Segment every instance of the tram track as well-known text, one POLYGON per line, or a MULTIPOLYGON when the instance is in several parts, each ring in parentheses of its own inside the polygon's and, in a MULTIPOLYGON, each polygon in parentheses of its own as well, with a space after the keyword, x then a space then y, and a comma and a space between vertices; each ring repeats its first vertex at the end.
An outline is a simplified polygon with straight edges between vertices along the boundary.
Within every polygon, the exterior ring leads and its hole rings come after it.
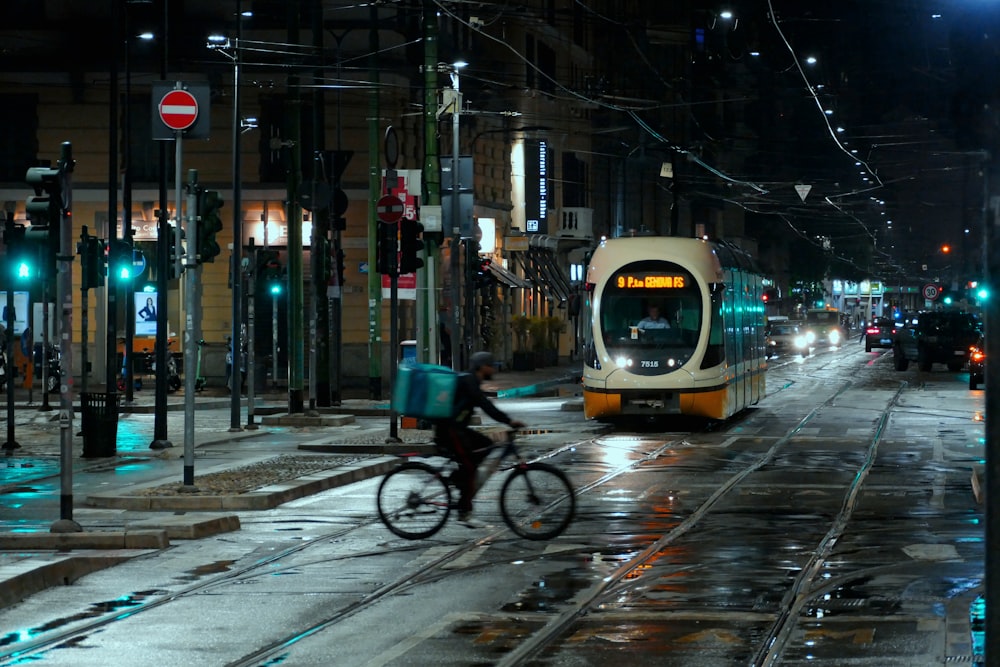
MULTIPOLYGON (((310 541, 285 548, 245 566, 230 570, 157 598, 150 598, 129 609, 128 614, 109 614, 39 638, 0 649, 0 666, 13 658, 18 663, 36 658, 55 648, 113 625, 165 606, 171 603, 261 575, 274 575, 273 565, 295 555, 340 539, 380 522, 375 516, 357 523, 318 536, 310 541)), ((471 552, 485 545, 494 543, 508 531, 504 527, 478 539, 464 542, 424 563, 415 571, 408 571, 370 592, 363 598, 327 614, 323 619, 304 628, 298 628, 242 657, 227 663, 228 666, 255 665, 286 650, 294 644, 338 623, 392 595, 441 577, 446 567, 458 561, 471 552)), ((665 443, 639 460, 619 467, 601 477, 600 483, 588 484, 586 491, 608 482, 646 461, 657 457, 662 450, 679 444, 679 440, 665 443)), ((531 460, 548 459, 577 447, 593 444, 601 435, 532 454, 531 460)), ((412 549, 426 549, 427 542, 414 542, 412 549)), ((371 554, 354 554, 356 558, 369 558, 371 554)))
MULTIPOLYGON (((643 577, 634 575, 640 568, 652 562, 663 549, 695 529, 722 499, 739 487, 750 475, 772 462, 782 449, 805 427, 853 386, 847 381, 822 403, 814 407, 772 443, 768 450, 727 479, 683 521, 591 587, 573 598, 572 605, 548 620, 541 629, 524 638, 515 649, 503 657, 498 665, 521 665, 566 636, 573 624, 593 609, 637 583, 643 577)), ((229 667, 270 664, 285 661, 300 641, 314 637, 393 596, 409 594, 421 586, 451 576, 467 567, 447 569, 469 554, 485 546, 499 543, 508 531, 502 528, 480 538, 462 542, 437 554, 414 570, 406 570, 358 599, 325 613, 320 620, 283 630, 281 636, 225 664, 229 667)), ((864 479, 864 471, 871 468, 886 421, 906 385, 902 385, 882 410, 863 462, 831 526, 783 598, 779 611, 769 613, 774 619, 753 658, 752 666, 773 665, 795 628, 795 620, 812 595, 816 575, 848 523, 864 479)), ((194 584, 129 610, 129 614, 99 619, 0 654, 0 663, 14 656, 20 661, 118 622, 182 599, 204 593, 266 573, 273 573, 274 563, 349 535, 378 522, 373 518, 331 531, 247 565, 194 584)), ((691 446, 693 432, 657 442, 633 461, 618 466, 575 490, 578 495, 588 494, 635 469, 656 460, 669 450, 691 446)), ((538 458, 550 458, 578 447, 598 446, 604 434, 535 453, 538 458)), ((427 542, 413 543, 413 549, 427 549, 427 542)), ((371 557, 371 553, 351 555, 358 558, 371 557)), ((388 552, 408 548, 395 545, 388 552)), ((717 425, 708 425, 705 430, 713 430, 717 425)))
MULTIPOLYGON (((749 476, 774 460, 777 455, 797 434, 853 385, 848 381, 821 404, 813 408, 767 450, 737 473, 731 476, 679 524, 650 544, 633 558, 577 596, 571 606, 552 618, 540 629, 497 663, 498 667, 512 667, 526 663, 569 633, 577 621, 590 612, 630 588, 642 585, 642 576, 632 576, 655 560, 664 549, 697 527, 722 498, 735 491, 749 476)), ((794 621, 813 593, 812 587, 825 559, 847 527, 864 481, 873 463, 887 421, 906 384, 900 387, 882 410, 862 464, 847 491, 840 511, 832 522, 831 526, 785 595, 777 612, 750 664, 754 667, 772 665, 782 652, 795 626, 794 621)))

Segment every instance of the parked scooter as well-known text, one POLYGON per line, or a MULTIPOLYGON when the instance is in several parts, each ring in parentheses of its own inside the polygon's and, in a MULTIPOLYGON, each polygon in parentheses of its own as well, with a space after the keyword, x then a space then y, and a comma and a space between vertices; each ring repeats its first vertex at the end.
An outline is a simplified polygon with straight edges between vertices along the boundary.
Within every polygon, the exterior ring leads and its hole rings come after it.
MULTIPOLYGON (((43 383, 45 391, 49 393, 59 392, 61 380, 61 353, 58 346, 50 343, 47 347, 47 375, 43 383)), ((36 376, 40 376, 43 369, 42 359, 43 351, 43 343, 36 343, 34 350, 34 368, 36 376)))
MULTIPOLYGON (((180 377, 176 360, 170 349, 175 339, 168 339, 167 344, 167 353, 166 370, 167 390, 169 394, 175 392, 183 385, 180 377)), ((156 368, 155 355, 150 355, 150 369, 155 374, 156 368)))

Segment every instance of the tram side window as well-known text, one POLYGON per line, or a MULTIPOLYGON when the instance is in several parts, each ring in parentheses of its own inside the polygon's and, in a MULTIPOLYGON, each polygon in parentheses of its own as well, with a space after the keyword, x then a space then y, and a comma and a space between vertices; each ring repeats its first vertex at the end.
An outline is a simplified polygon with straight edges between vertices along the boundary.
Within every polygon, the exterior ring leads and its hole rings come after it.
POLYGON ((709 333, 709 340, 700 368, 709 368, 720 364, 725 360, 724 341, 724 327, 725 323, 723 313, 725 289, 719 284, 713 284, 709 286, 711 297, 709 333))

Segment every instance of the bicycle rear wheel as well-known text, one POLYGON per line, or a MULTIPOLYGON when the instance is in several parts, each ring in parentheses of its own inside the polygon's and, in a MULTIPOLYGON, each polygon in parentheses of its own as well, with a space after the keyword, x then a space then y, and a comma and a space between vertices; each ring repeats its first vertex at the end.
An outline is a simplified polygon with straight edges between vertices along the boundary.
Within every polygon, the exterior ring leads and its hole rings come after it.
POLYGON ((400 464, 386 475, 379 486, 377 497, 377 506, 380 519, 392 533, 407 539, 421 539, 431 536, 440 530, 450 514, 451 503, 449 486, 436 468, 421 462, 411 461, 400 464))
POLYGON ((514 469, 501 487, 500 506, 504 521, 517 535, 530 540, 542 540, 556 537, 566 529, 574 516, 575 508, 575 496, 572 486, 564 473, 559 469, 545 463, 535 462, 520 465, 514 469))

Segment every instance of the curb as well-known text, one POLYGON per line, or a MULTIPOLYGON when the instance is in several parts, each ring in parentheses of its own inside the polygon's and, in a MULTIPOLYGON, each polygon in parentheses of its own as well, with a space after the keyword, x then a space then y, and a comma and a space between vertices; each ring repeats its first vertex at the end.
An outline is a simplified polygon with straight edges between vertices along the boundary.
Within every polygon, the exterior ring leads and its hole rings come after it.
POLYGON ((206 511, 239 510, 247 511, 271 509, 285 503, 330 489, 384 474, 398 462, 396 456, 381 456, 375 459, 300 477, 288 482, 264 487, 245 494, 225 496, 200 496, 192 495, 170 496, 137 496, 106 494, 88 495, 84 503, 92 507, 123 510, 146 511, 206 511))
POLYGON ((135 557, 147 554, 150 550, 130 549, 92 554, 84 553, 67 556, 59 554, 45 555, 55 559, 41 564, 38 557, 5 566, 0 569, 0 609, 11 606, 34 594, 56 586, 69 585, 84 576, 116 565, 135 557))

